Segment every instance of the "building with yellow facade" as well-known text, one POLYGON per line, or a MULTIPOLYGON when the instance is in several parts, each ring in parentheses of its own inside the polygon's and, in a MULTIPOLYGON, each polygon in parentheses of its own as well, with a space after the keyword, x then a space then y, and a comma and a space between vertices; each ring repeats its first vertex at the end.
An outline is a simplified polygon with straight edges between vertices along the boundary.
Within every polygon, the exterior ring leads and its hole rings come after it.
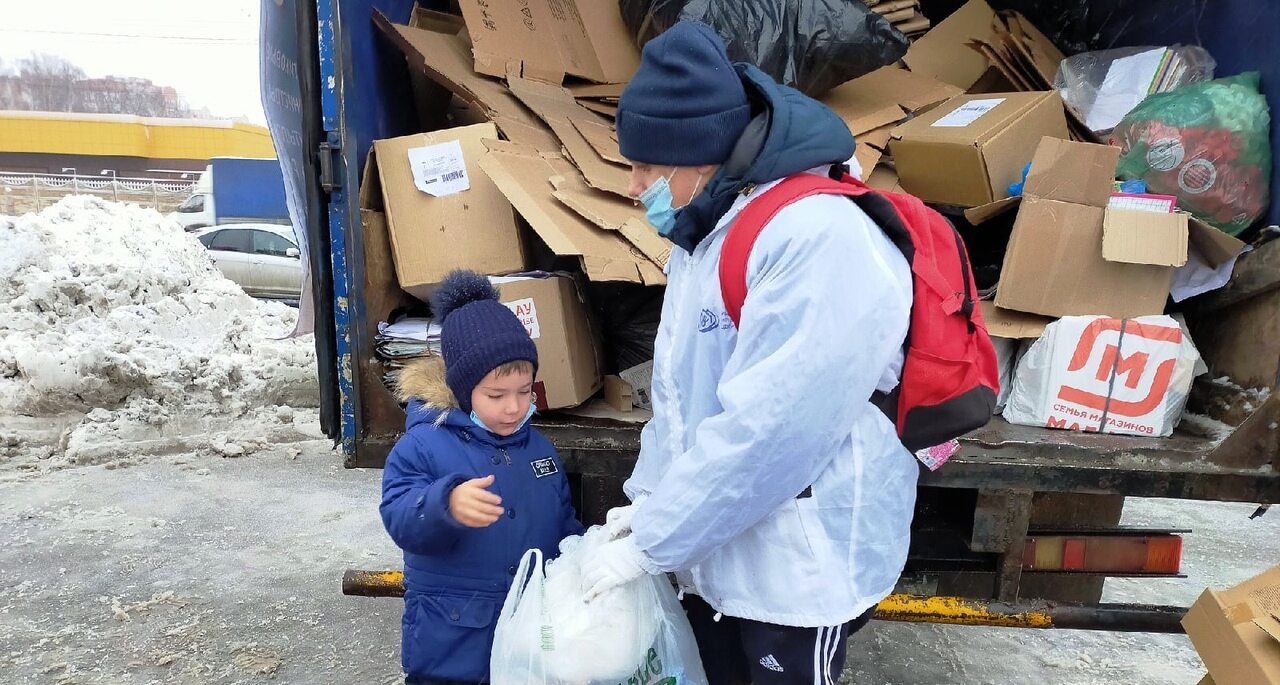
POLYGON ((13 111, 0 111, 0 173, 51 174, 172 179, 188 172, 201 172, 212 157, 240 157, 275 158, 275 152, 269 132, 264 126, 226 120, 150 118, 122 115, 13 111))

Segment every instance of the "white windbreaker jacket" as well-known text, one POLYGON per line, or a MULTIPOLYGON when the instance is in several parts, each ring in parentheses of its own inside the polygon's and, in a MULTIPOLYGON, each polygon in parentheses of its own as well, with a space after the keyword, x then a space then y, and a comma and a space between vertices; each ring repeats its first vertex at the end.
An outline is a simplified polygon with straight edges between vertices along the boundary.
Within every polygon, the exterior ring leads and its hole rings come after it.
POLYGON ((915 458, 900 444, 891 421, 868 400, 875 390, 889 391, 898 384, 911 304, 911 275, 905 258, 871 220, 846 197, 808 197, 782 210, 758 237, 748 264, 748 294, 737 330, 724 311, 717 266, 726 229, 743 206, 775 184, 771 182, 740 198, 691 254, 676 246, 668 264, 669 279, 656 343, 653 385, 654 419, 645 427, 637 468, 625 485, 626 494, 639 504, 633 520, 634 538, 651 573, 675 572, 682 588, 697 594, 724 615, 775 624, 802 627, 832 626, 853 620, 892 592, 907 556, 918 469, 915 458))

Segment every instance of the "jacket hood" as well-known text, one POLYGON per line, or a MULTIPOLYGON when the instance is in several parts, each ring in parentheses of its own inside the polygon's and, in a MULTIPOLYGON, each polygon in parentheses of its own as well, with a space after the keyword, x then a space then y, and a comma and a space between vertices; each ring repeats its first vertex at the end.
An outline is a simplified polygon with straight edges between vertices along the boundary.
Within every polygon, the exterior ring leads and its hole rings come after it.
POLYGON ((397 384, 397 396, 400 401, 407 404, 406 431, 424 422, 439 425, 451 422, 451 414, 471 424, 469 417, 463 416, 461 411, 452 411, 461 407, 447 383, 443 359, 438 356, 410 361, 402 370, 397 384))
POLYGON ((854 155, 854 138, 844 121, 826 106, 794 89, 777 83, 753 65, 738 63, 735 67, 752 103, 754 117, 740 138, 733 152, 708 183, 705 191, 679 211, 672 237, 674 242, 690 253, 709 234, 744 189, 783 178, 818 167, 844 163, 854 155))
POLYGON ((397 385, 397 396, 400 402, 406 403, 406 432, 422 424, 445 426, 464 431, 485 442, 500 445, 506 445, 523 439, 529 429, 527 424, 511 435, 502 437, 481 428, 472 421, 468 412, 464 412, 446 381, 445 366, 442 357, 429 357, 409 362, 402 370, 397 385))

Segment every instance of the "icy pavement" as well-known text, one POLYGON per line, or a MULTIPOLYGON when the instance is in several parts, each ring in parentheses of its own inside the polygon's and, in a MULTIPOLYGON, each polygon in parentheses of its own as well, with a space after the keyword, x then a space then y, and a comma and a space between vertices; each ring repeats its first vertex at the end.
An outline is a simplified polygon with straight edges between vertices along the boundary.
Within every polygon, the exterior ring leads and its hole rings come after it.
MULTIPOLYGON (((401 559, 377 519, 381 472, 346 470, 317 425, 313 341, 278 339, 292 328, 295 311, 277 303, 256 303, 218 273, 198 243, 154 212, 89 198, 70 198, 37 215, 0 220, 0 628, 0 685, 83 684, 399 683, 400 600, 342 597, 340 578, 346 568, 396 568, 401 559)), ((845 682, 861 685, 1023 684, 1104 685, 1192 685, 1203 672, 1185 637, 923 626, 874 622, 854 639, 845 682)), ((1109 601, 1190 604, 1206 584, 1229 585, 1280 562, 1280 511, 1250 522, 1251 505, 1137 500, 1126 512, 1127 524, 1196 529, 1186 545, 1186 580, 1111 582, 1109 601)))
MULTIPOLYGON (((223 456, 208 449, 136 460, 107 459, 105 464, 69 467, 0 480, 0 683, 77 683, 369 683, 397 683, 400 600, 342 597, 339 578, 346 568, 398 568, 399 555, 382 530, 376 511, 380 472, 342 469, 340 456, 318 437, 314 412, 299 411, 291 425, 302 442, 266 446, 242 457, 223 456)), ((1062 631, 1035 631, 873 623, 853 641, 846 684, 909 685, 1045 683, 1067 685, 1193 685, 1204 671, 1185 637, 1062 631)), ((1186 526, 1197 530, 1186 542, 1187 580, 1112 581, 1107 600, 1190 604, 1206 584, 1232 584, 1280 561, 1280 515, 1248 521, 1251 505, 1134 500, 1125 518, 1129 524, 1186 526)), ((0 461, 0 477, 14 470, 0 461)))

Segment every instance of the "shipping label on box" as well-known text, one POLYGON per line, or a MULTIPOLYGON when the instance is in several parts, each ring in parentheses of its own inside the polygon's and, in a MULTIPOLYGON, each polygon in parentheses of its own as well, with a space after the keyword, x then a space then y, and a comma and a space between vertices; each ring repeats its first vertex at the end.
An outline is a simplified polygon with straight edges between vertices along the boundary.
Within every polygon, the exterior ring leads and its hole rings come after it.
POLYGON ((1041 339, 1032 345, 1019 364, 1004 415, 1011 423, 1082 431, 1149 436, 1169 436, 1179 422, 1200 355, 1182 328, 1169 316, 1155 316, 1129 320, 1100 317, 1067 317, 1049 326, 1041 339))
POLYGON ((421 191, 435 197, 444 197, 471 189, 463 151, 459 141, 453 140, 442 143, 409 149, 407 153, 415 185, 421 191))
POLYGON ((1005 101, 1005 98, 988 98, 966 102, 957 107, 950 112, 933 123, 931 127, 960 128, 966 127, 974 123, 982 116, 990 112, 1005 101))

